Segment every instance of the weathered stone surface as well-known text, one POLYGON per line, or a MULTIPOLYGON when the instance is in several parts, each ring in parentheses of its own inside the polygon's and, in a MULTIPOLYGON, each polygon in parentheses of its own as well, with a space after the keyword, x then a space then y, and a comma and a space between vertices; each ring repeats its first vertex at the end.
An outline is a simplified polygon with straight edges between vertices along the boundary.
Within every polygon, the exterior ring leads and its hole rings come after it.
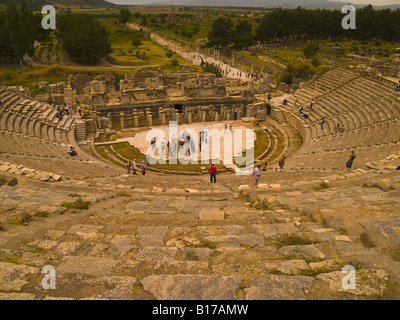
POLYGON ((348 236, 344 235, 336 235, 335 237, 335 241, 339 241, 350 242, 350 238, 348 236))
POLYGON ((154 269, 158 269, 162 266, 176 266, 180 263, 174 259, 179 249, 175 247, 146 247, 134 256, 134 261, 141 262, 146 262, 147 265, 151 265, 154 269))
POLYGON ((311 277, 295 276, 269 275, 262 275, 255 278, 252 282, 250 288, 245 288, 246 296, 246 300, 305 300, 305 291, 312 286, 315 280, 311 277))
POLYGON ((224 220, 225 214, 226 213, 222 210, 218 209, 213 209, 209 208, 211 209, 206 209, 200 210, 198 216, 200 221, 201 220, 224 220))
POLYGON ((0 292, 0 300, 33 300, 35 299, 35 295, 34 294, 26 293, 8 293, 0 292))
POLYGON ((319 250, 312 245, 293 245, 291 246, 284 246, 279 249, 278 252, 279 253, 285 256, 293 256, 306 258, 313 259, 323 259, 325 258, 325 254, 324 254, 319 250))
POLYGON ((28 245, 33 246, 35 246, 41 249, 48 250, 52 248, 57 245, 57 243, 56 241, 48 240, 38 239, 28 244, 28 245))
POLYGON ((145 290, 153 294, 156 299, 161 300, 233 300, 236 292, 239 289, 241 282, 239 278, 235 276, 227 276, 215 275, 211 276, 201 275, 152 275, 140 281, 141 282, 145 290))
POLYGON ((132 291, 133 286, 136 282, 136 278, 130 277, 103 277, 105 278, 96 279, 88 282, 95 285, 112 286, 112 289, 99 294, 92 295, 89 299, 100 300, 125 300, 130 298, 132 291))
POLYGON ((250 188, 250 186, 248 185, 241 185, 236 189, 239 191, 249 190, 250 188))
POLYGON ((0 291, 20 291, 22 287, 28 283, 28 282, 23 279, 30 274, 35 274, 39 272, 39 268, 29 266, 25 265, 19 265, 11 263, 4 262, 0 262, 0 291))
POLYGON ((359 270, 355 271, 355 289, 347 289, 342 285, 344 276, 347 274, 340 271, 320 274, 314 279, 328 283, 331 290, 339 292, 344 292, 352 294, 357 295, 368 297, 379 297, 383 295, 387 287, 389 278, 389 274, 385 270, 375 269, 370 269, 366 270, 359 270))
POLYGON ((93 257, 77 256, 65 256, 62 260, 61 264, 57 267, 57 272, 62 273, 84 274, 88 275, 99 276, 103 276, 107 275, 115 264, 114 260, 110 258, 93 257))
POLYGON ((164 245, 164 240, 168 227, 166 226, 140 226, 137 230, 137 235, 139 242, 142 247, 151 246, 151 247, 164 245))
POLYGON ((70 241, 72 242, 63 242, 58 245, 55 251, 57 254, 62 255, 69 255, 75 253, 82 245, 82 244, 78 242, 74 242, 70 241))
POLYGON ((280 263, 278 268, 276 269, 279 271, 286 274, 295 274, 300 271, 309 269, 309 267, 307 263, 303 260, 299 260, 293 259, 294 260, 290 260, 284 261, 280 263))
POLYGON ((276 230, 276 226, 275 226, 271 224, 265 224, 261 225, 252 225, 251 227, 258 233, 265 237, 272 237, 276 236, 277 232, 276 230))
POLYGON ((261 235, 253 234, 249 234, 245 235, 233 235, 213 236, 209 236, 205 238, 211 241, 216 242, 220 245, 218 246, 227 247, 242 247, 240 246, 249 247, 260 246, 264 245, 264 239, 261 235))

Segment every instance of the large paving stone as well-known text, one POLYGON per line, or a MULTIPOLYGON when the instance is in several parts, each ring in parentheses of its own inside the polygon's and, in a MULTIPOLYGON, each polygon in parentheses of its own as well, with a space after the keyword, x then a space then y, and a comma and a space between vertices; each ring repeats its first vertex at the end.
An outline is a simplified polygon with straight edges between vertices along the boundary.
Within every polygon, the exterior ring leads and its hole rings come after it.
POLYGON ((163 246, 164 244, 164 240, 168 227, 166 226, 141 226, 137 228, 137 234, 138 240, 141 246, 144 247, 148 247, 163 246))
POLYGON ((65 256, 62 260, 61 264, 56 268, 57 272, 62 273, 83 274, 95 276, 104 276, 108 274, 115 264, 115 260, 108 258, 96 257, 74 256, 65 256))
POLYGON ((211 276, 203 275, 152 275, 140 281, 141 282, 145 290, 153 294, 156 299, 161 300, 233 300, 236 292, 240 288, 241 281, 237 276, 229 276, 215 275, 211 276))
POLYGON ((20 291, 22 287, 28 283, 28 282, 23 279, 30 274, 35 274, 39 272, 39 268, 34 267, 25 265, 19 265, 11 263, 4 262, 0 262, 0 291, 20 291))
POLYGON ((246 300, 305 300, 305 291, 312 286, 315 280, 311 277, 295 276, 287 276, 266 274, 256 277, 252 282, 250 288, 245 288, 246 296, 246 300))
POLYGON ((292 256, 305 258, 312 259, 323 259, 325 258, 325 254, 324 254, 319 250, 312 245, 293 245, 291 246, 284 246, 279 249, 278 252, 279 253, 285 256, 292 256))
POLYGON ((174 247, 146 247, 134 256, 134 261, 139 262, 144 262, 148 265, 153 267, 153 268, 157 269, 163 266, 167 267, 172 266, 178 266, 180 262, 175 260, 175 256, 178 252, 178 248, 174 247))
POLYGON ((354 289, 343 287, 343 280, 349 273, 347 272, 343 273, 340 271, 336 271, 328 273, 319 274, 315 279, 322 282, 328 283, 330 289, 337 292, 343 292, 366 297, 381 297, 384 293, 387 287, 389 278, 389 274, 385 270, 377 269, 370 269, 366 270, 355 270, 355 287, 354 289))
POLYGON ((199 220, 224 220, 225 216, 225 214, 224 210, 209 208, 210 209, 206 209, 200 210, 198 216, 199 220))
POLYGON ((288 274, 295 274, 302 270, 306 270, 310 268, 309 267, 307 263, 303 260, 299 260, 293 259, 294 260, 289 260, 281 262, 278 267, 277 270, 283 273, 288 274))

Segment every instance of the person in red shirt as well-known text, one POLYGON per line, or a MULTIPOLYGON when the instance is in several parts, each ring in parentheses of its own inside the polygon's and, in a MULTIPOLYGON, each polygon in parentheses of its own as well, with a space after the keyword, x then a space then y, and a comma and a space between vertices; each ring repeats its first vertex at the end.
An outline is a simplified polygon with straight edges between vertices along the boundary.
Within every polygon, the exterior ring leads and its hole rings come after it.
POLYGON ((210 168, 208 170, 210 173, 210 182, 213 183, 213 179, 215 184, 216 182, 216 175, 217 169, 214 165, 213 163, 210 168))

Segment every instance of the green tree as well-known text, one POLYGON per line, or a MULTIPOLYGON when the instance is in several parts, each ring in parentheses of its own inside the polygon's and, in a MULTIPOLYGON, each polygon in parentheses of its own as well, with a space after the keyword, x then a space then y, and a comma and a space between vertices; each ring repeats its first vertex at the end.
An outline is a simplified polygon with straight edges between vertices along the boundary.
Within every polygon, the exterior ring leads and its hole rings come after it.
POLYGON ((148 24, 148 19, 147 15, 143 14, 142 16, 141 14, 141 18, 140 25, 143 26, 147 26, 148 24))
POLYGON ((227 47, 229 44, 231 40, 231 35, 233 24, 232 20, 230 18, 218 17, 212 24, 212 28, 208 34, 208 46, 227 47))
POLYGON ((89 15, 79 14, 67 14, 58 18, 58 27, 61 39, 65 50, 66 50, 72 61, 82 64, 94 64, 98 62, 100 58, 104 57, 111 52, 111 46, 107 38, 107 29, 89 15))
POLYGON ((252 32, 252 24, 247 20, 242 20, 238 22, 238 23, 232 31, 231 38, 232 43, 235 48, 240 49, 251 46, 254 44, 254 38, 252 32))
POLYGON ((202 61, 200 65, 202 69, 206 72, 215 74, 218 78, 222 77, 222 69, 217 65, 213 63, 210 63, 202 61))
POLYGON ((127 8, 121 8, 119 14, 119 22, 125 24, 131 19, 132 15, 129 9, 127 8))
POLYGON ((27 6, 26 2, 23 0, 19 9, 12 3, 9 3, 6 10, 5 23, 6 28, 8 32, 11 43, 12 48, 15 55, 19 60, 22 66, 22 60, 25 54, 32 56, 33 55, 35 35, 35 30, 34 19, 32 11, 27 6))
POLYGON ((306 44, 303 49, 303 53, 306 58, 309 59, 313 58, 319 50, 319 47, 318 43, 312 42, 310 42, 306 44))

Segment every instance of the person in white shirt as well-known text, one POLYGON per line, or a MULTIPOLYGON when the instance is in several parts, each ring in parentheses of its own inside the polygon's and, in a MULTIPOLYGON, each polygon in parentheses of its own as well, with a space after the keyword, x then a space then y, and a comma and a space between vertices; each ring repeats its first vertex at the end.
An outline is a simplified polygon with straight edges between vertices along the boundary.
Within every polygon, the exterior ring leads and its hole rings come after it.
POLYGON ((255 185, 257 185, 260 177, 261 177, 261 175, 260 171, 261 165, 259 165, 254 169, 253 176, 255 180, 255 185))

